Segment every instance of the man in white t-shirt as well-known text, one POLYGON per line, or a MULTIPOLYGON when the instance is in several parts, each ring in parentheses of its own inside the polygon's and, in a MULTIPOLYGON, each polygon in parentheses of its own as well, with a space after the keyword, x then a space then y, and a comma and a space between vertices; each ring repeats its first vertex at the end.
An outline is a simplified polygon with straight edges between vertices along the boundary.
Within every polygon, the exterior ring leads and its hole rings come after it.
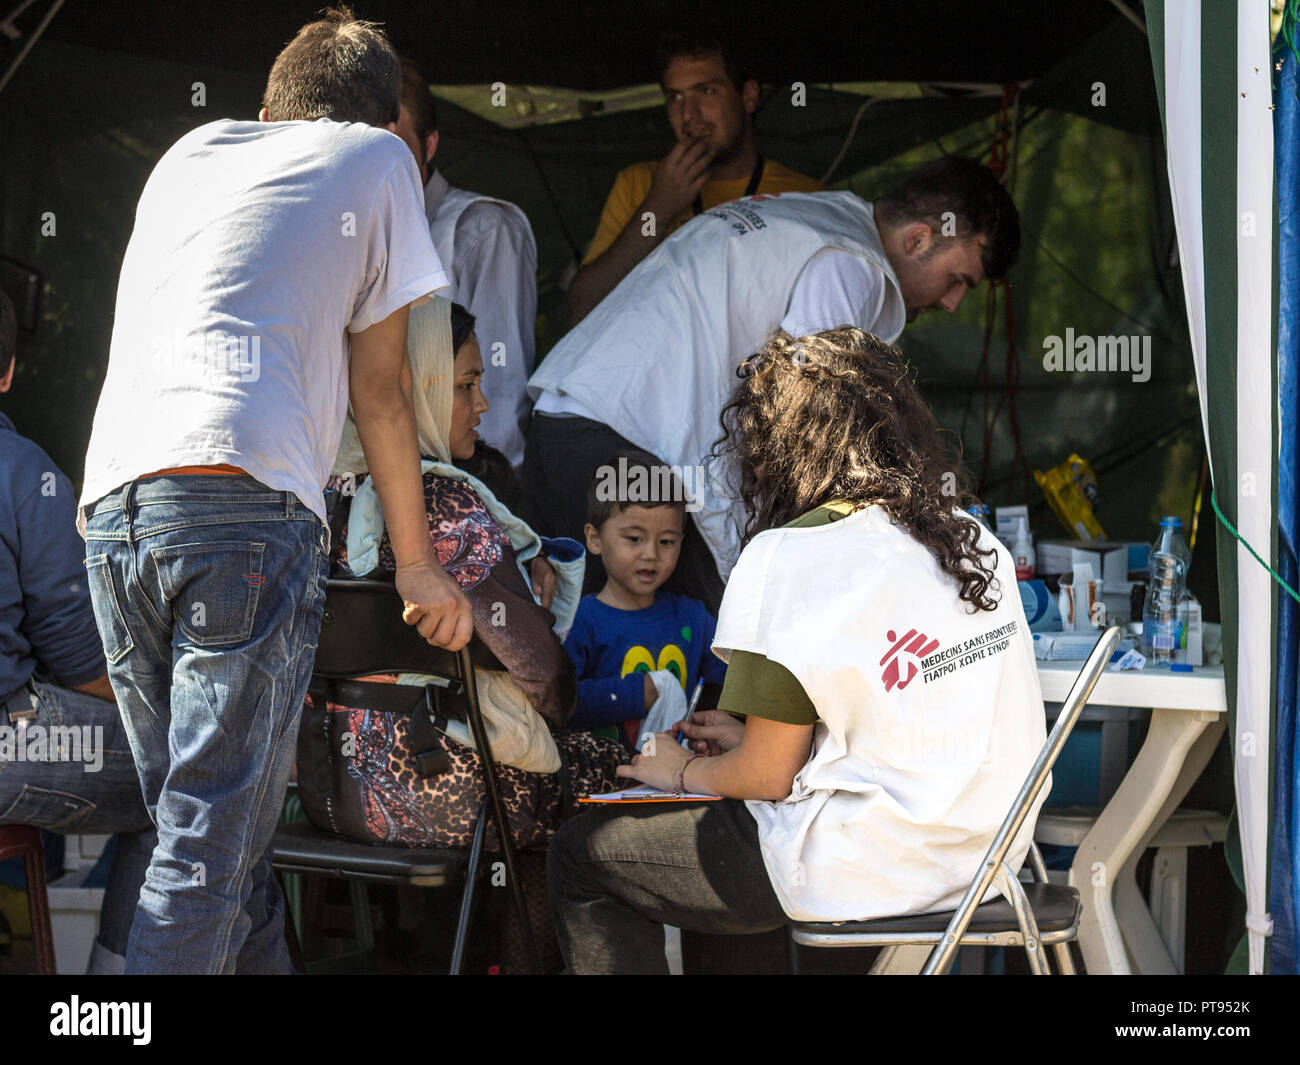
POLYGON ((96 621, 148 808, 159 834, 128 944, 127 972, 284 972, 290 968, 283 940, 283 905, 267 852, 284 796, 321 621, 330 542, 322 491, 337 452, 349 397, 392 536, 406 618, 431 643, 459 649, 473 633, 469 605, 432 550, 421 484, 405 341, 409 305, 447 284, 439 259, 422 224, 416 171, 395 130, 400 79, 397 55, 373 26, 334 12, 302 29, 278 57, 269 78, 260 122, 216 121, 190 132, 163 155, 144 188, 121 272, 109 364, 89 444, 78 517, 96 621))
POLYGON ((575 535, 584 522, 586 491, 597 471, 620 450, 643 449, 676 468, 695 499, 672 589, 703 600, 716 612, 724 580, 739 553, 739 519, 728 471, 708 462, 737 366, 780 327, 796 337, 851 324, 892 343, 909 321, 930 310, 956 311, 966 291, 987 278, 1003 278, 1019 250, 1019 218, 1009 195, 985 167, 967 159, 949 158, 922 168, 872 204, 846 192, 761 195, 718 206, 671 235, 550 351, 528 385, 536 405, 525 460, 526 511, 533 526, 547 535, 575 535))
POLYGON ((410 148, 420 170, 424 191, 425 212, 434 244, 448 274, 449 286, 441 295, 460 304, 476 318, 475 332, 486 369, 481 388, 490 405, 478 430, 483 441, 503 453, 517 471, 523 464, 525 430, 531 410, 525 387, 535 363, 535 326, 537 299, 537 249, 531 227, 523 211, 514 204, 453 187, 432 163, 439 144, 437 112, 428 84, 411 61, 403 60, 403 93, 397 132, 410 148))

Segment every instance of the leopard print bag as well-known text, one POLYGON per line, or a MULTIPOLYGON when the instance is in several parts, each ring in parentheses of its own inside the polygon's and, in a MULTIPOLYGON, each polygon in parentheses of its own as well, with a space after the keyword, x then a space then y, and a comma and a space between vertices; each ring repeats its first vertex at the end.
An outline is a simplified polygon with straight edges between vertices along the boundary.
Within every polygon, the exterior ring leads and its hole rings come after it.
MULTIPOLYGON (((297 747, 298 787, 307 818, 317 827, 355 841, 408 847, 463 848, 470 844, 485 788, 479 754, 438 732, 435 741, 445 758, 446 769, 438 775, 423 777, 410 740, 410 714, 343 706, 323 699, 323 709, 309 696, 303 708, 297 747)), ((497 771, 512 839, 516 848, 544 848, 561 823, 577 811, 577 797, 618 788, 615 768, 629 759, 621 744, 582 732, 556 736, 562 766, 556 774, 529 773, 497 762, 497 771)), ((490 849, 497 847, 496 827, 489 820, 484 843, 490 849)), ((366 681, 394 683, 394 676, 371 676, 366 681)), ((434 760, 444 761, 435 749, 434 760)))

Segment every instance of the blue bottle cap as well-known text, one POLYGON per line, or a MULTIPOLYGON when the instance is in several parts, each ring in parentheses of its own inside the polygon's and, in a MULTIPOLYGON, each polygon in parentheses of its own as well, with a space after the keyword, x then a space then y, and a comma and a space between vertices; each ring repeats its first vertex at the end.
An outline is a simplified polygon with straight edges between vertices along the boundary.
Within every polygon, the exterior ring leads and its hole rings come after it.
POLYGON ((1183 663, 1175 663, 1170 666, 1171 672, 1180 672, 1189 673, 1193 672, 1194 667, 1192 665, 1183 663))
POLYGON ((1161 527, 1170 526, 1176 526, 1181 527, 1181 518, 1176 516, 1166 516, 1161 518, 1160 523, 1161 527))

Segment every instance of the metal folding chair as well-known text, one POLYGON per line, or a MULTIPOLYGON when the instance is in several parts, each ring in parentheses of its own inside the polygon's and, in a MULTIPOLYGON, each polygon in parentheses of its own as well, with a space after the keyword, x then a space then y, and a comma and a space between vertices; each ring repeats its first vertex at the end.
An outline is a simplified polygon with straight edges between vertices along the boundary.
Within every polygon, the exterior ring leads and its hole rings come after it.
MULTIPOLYGON (((440 677, 460 686, 465 696, 466 718, 480 754, 487 798, 478 813, 468 858, 462 850, 392 847, 349 841, 301 821, 279 827, 273 840, 273 866, 278 872, 321 875, 351 881, 363 945, 369 938, 369 913, 365 895, 365 882, 404 883, 426 888, 449 884, 463 866, 465 876, 450 967, 452 975, 460 973, 471 916, 488 815, 496 826, 502 859, 519 918, 526 956, 534 972, 540 971, 496 769, 492 759, 475 680, 474 664, 501 668, 484 647, 474 644, 455 654, 432 646, 401 619, 401 602, 392 583, 373 580, 329 580, 311 688, 329 699, 339 682, 381 673, 420 673, 440 677)), ((437 684, 424 689, 424 705, 412 712, 432 714, 437 684)), ((421 689, 413 688, 413 699, 418 698, 421 689)))
POLYGON ((954 911, 846 922, 797 922, 792 925, 793 943, 811 947, 885 947, 872 972, 889 971, 906 948, 932 947, 922 974, 947 974, 961 946, 1024 946, 1032 973, 1045 976, 1050 972, 1044 947, 1053 947, 1061 974, 1074 974, 1069 944, 1076 936, 1081 915, 1079 893, 1072 887, 1047 883, 1046 869, 1036 845, 1029 846, 1028 865, 1036 881, 1024 885, 1007 863, 1008 854, 1071 731, 1123 633, 1113 625, 1101 635, 1072 686, 1055 725, 981 863, 979 873, 954 911), (1002 897, 980 905, 989 888, 996 885, 1002 897))

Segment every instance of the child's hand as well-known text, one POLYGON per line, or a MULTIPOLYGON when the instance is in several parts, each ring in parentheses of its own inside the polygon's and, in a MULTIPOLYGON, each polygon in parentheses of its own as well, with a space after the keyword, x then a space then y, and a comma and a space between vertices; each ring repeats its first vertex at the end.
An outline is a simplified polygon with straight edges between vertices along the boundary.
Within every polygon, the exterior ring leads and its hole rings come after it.
POLYGON ((695 711, 690 723, 683 721, 676 724, 673 730, 686 736, 690 741, 690 748, 693 753, 715 756, 739 746, 743 739, 745 726, 723 710, 695 711))
POLYGON ((537 555, 529 563, 532 591, 544 609, 550 609, 557 583, 556 574, 548 559, 541 555, 537 555))

